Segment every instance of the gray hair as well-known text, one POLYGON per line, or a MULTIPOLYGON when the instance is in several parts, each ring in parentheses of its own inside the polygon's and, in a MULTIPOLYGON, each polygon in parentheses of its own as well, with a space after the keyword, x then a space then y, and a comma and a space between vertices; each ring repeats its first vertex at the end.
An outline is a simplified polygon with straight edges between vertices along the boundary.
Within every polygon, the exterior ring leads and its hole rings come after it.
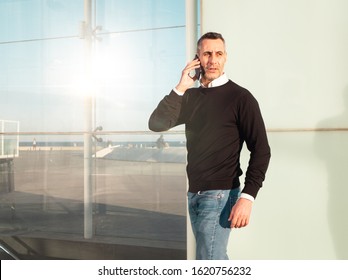
POLYGON ((205 34, 201 36, 201 37, 197 42, 197 52, 199 51, 201 47, 202 41, 206 39, 214 40, 221 39, 225 46, 225 40, 221 34, 219 33, 213 32, 209 32, 205 34))

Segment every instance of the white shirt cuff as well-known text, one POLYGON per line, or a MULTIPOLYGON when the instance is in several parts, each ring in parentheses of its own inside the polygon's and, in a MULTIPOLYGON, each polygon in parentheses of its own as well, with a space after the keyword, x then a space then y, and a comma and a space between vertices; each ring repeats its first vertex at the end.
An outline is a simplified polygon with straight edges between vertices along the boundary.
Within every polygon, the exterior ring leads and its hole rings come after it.
POLYGON ((253 202, 255 201, 255 198, 254 197, 250 195, 245 193, 241 193, 240 198, 244 198, 249 200, 253 202))
POLYGON ((180 96, 183 96, 184 94, 184 93, 179 91, 175 88, 172 90, 180 96))

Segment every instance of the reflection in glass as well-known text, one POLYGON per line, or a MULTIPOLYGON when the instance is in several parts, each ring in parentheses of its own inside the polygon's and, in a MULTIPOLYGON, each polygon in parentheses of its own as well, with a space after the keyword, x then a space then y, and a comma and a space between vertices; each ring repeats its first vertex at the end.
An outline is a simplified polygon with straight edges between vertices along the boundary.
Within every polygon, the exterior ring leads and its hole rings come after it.
MULTIPOLYGON (((83 1, 31 1, 0 1, 0 75, 1 119, 16 121, 12 123, 0 123, 3 133, 1 155, 7 155, 8 159, 0 161, 0 208, 0 237, 21 237, 20 254, 43 254, 55 258, 88 258, 81 244, 103 244, 129 246, 109 256, 106 251, 99 252, 98 258, 122 258, 125 254, 129 258, 149 258, 163 254, 164 250, 169 250, 165 258, 184 258, 186 254, 186 184, 185 169, 186 153, 183 133, 163 135, 168 146, 162 149, 156 148, 156 140, 160 135, 150 134, 147 129, 147 119, 155 104, 175 85, 181 68, 185 63, 185 46, 184 1, 95 1, 94 22, 102 28, 95 32, 91 61, 94 82, 83 80, 84 62, 83 41, 79 37, 79 26, 83 16, 83 1), (93 183, 93 240, 84 240, 84 152, 83 148, 84 122, 84 101, 83 86, 88 87, 93 84, 94 89, 93 119, 94 127, 102 126, 93 139, 92 179, 93 183), (67 247, 76 246, 81 255, 64 250, 66 255, 55 255, 52 243, 43 245, 44 240, 58 240, 75 241, 67 247), (140 247, 145 252, 141 256, 131 250, 140 247), (25 249, 40 243, 29 253, 25 249), (31 243, 24 237, 41 241, 31 243)), ((16 239, 7 238, 8 245, 17 246, 16 239)))

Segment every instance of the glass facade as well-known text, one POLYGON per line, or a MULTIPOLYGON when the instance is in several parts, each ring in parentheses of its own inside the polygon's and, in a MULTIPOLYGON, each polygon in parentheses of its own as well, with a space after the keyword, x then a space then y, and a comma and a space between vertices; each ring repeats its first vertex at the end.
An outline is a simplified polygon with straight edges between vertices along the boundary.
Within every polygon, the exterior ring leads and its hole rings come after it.
POLYGON ((185 63, 185 0, 155 0, 99 0, 91 1, 91 29, 90 53, 86 56, 86 41, 83 24, 85 0, 38 0, 16 1, 0 0, 0 94, 1 98, 0 123, 2 129, 7 123, 9 130, 1 130, 3 156, 6 150, 9 156, 1 157, 0 189, 1 193, 0 232, 1 245, 8 247, 22 256, 79 259, 93 258, 176 259, 186 258, 186 211, 185 140, 182 127, 164 135, 164 144, 160 146, 157 141, 161 135, 148 132, 147 123, 149 116, 161 98, 170 91, 180 77, 180 70, 185 63), (86 159, 89 155, 92 161, 87 175, 91 180, 93 217, 86 222, 86 159), (91 154, 86 156, 85 135, 91 136, 91 154), (85 238, 84 231, 87 222, 92 224, 92 237, 85 238), (86 131, 86 121, 90 117, 93 131, 86 131), (85 75, 87 65, 91 67, 90 81, 85 75), (92 100, 91 111, 86 110, 86 100, 92 100), (65 243, 66 249, 64 253, 55 248, 65 243), (16 152, 10 156, 8 151, 15 147, 16 152), (88 251, 87 246, 95 248, 92 253, 88 251))

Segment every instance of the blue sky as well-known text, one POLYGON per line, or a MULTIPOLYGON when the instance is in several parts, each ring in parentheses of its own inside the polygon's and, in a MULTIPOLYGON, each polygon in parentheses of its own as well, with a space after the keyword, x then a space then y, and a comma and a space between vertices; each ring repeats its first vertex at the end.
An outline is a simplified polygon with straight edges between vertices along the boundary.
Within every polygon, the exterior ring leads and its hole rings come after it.
MULTIPOLYGON (((82 131, 84 127, 84 95, 80 85, 84 82, 82 75, 84 62, 84 41, 78 38, 80 21, 83 20, 83 0, 28 0, 16 1, 0 0, 0 92, 1 102, 0 119, 16 120, 20 121, 20 130, 25 132, 56 131, 82 131)), ((122 130, 147 130, 147 119, 159 100, 173 88, 180 77, 181 70, 186 63, 185 52, 185 0, 134 0, 130 1, 106 0, 97 0, 96 24, 102 26, 96 45, 93 59, 95 84, 97 125, 102 125, 104 129, 109 131, 122 130)))

